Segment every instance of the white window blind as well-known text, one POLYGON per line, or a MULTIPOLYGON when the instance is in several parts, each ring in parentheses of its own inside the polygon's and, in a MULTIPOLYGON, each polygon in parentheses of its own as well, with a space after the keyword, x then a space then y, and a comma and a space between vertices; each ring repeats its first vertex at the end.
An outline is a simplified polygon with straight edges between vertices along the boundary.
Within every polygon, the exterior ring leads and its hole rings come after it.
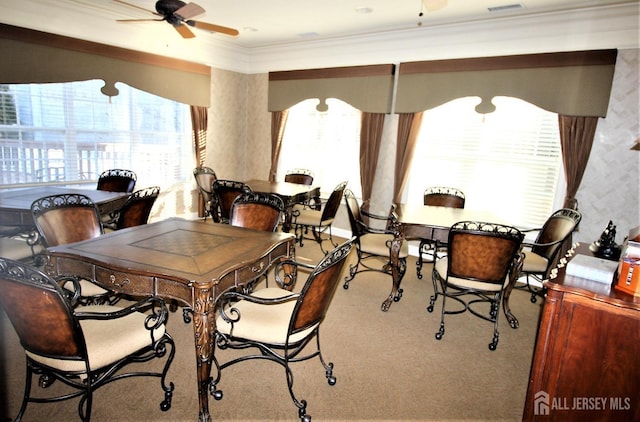
POLYGON ((104 81, 93 80, 80 82, 43 84, 0 85, 0 165, 2 170, 0 185, 25 183, 68 182, 95 180, 102 171, 112 168, 132 169, 138 176, 137 187, 157 185, 164 189, 189 179, 194 164, 189 106, 159 97, 118 83, 119 96, 106 97, 100 91, 104 81))
POLYGON ((482 115, 475 112, 475 106, 481 101, 476 97, 468 97, 455 100, 424 113, 421 130, 405 192, 405 202, 422 203, 424 190, 430 186, 449 186, 461 189, 466 195, 465 208, 491 211, 517 227, 539 227, 553 211, 561 164, 561 155, 557 119, 557 115, 515 98, 497 97, 492 100, 497 109, 493 113, 482 115))
POLYGON ((360 198, 361 194, 359 155, 361 112, 343 101, 335 99, 327 99, 328 111, 317 112, 318 99, 310 99, 301 102, 290 108, 283 138, 277 172, 279 180, 283 180, 287 171, 296 168, 306 168, 314 172, 314 185, 319 185, 324 193, 329 193, 341 182, 347 180, 349 188, 360 198))

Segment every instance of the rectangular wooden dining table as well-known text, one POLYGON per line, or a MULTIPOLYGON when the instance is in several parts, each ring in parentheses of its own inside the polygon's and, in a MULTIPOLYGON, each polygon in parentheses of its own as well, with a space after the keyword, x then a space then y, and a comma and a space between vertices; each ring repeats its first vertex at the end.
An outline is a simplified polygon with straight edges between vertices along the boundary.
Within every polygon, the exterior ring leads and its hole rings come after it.
POLYGON ((258 231, 221 224, 212 224, 199 220, 195 221, 175 218, 121 230, 89 240, 46 249, 45 272, 52 276, 71 275, 87 278, 108 289, 137 297, 155 295, 182 305, 185 322, 193 322, 194 338, 197 368, 197 384, 199 400, 199 422, 211 421, 208 404, 210 376, 214 354, 215 308, 217 300, 224 291, 244 285, 259 278, 276 262, 294 257, 294 237, 290 234, 258 231))
MULTIPOLYGON (((388 298, 382 304, 382 310, 387 311, 393 301, 398 301, 402 293, 401 287, 402 275, 400 271, 399 252, 403 241, 423 239, 447 242, 450 227, 454 224, 461 221, 479 221, 509 225, 504 219, 492 211, 438 206, 429 206, 418 204, 399 204, 393 208, 398 220, 394 238, 391 247, 391 258, 393 283, 392 290, 388 298)), ((519 324, 517 319, 510 310, 509 301, 510 294, 516 280, 512 279, 503 296, 503 310, 512 328, 517 328, 519 324)))
POLYGON ((34 224, 31 209, 31 204, 36 200, 45 196, 63 194, 67 193, 72 194, 82 194, 88 196, 97 206, 101 215, 107 215, 112 212, 116 211, 122 207, 130 195, 129 193, 103 191, 92 188, 85 188, 48 185, 25 188, 19 188, 0 191, 0 226, 14 226, 19 227, 21 231, 26 231, 34 228, 34 224))
POLYGON ((285 182, 274 182, 254 179, 245 182, 255 192, 273 194, 279 196, 283 201, 285 205, 285 220, 283 224, 283 232, 289 232, 291 228, 292 215, 293 205, 306 203, 315 198, 320 198, 320 187, 316 186, 285 182))

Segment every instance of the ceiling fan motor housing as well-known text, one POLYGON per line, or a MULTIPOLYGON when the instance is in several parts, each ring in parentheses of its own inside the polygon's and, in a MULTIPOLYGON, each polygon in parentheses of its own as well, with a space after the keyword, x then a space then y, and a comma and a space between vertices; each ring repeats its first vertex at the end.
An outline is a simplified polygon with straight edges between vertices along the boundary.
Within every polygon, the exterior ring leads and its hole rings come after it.
POLYGON ((186 5, 186 3, 180 0, 158 0, 155 5, 156 11, 160 14, 168 18, 172 15, 178 10, 186 5))

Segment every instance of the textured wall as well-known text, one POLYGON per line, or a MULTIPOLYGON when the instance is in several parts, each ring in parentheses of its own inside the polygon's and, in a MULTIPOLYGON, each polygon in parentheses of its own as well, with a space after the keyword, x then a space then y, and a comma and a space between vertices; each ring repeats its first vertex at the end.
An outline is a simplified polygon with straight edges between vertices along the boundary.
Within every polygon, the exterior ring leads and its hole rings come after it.
POLYGON ((619 50, 616 64, 611 97, 606 118, 599 120, 590 159, 577 195, 580 210, 583 214, 583 219, 575 239, 580 241, 591 242, 598 238, 610 219, 617 225, 617 240, 620 244, 631 228, 640 225, 639 195, 640 191, 640 151, 630 150, 640 135, 640 113, 639 109, 640 99, 640 50, 619 50))

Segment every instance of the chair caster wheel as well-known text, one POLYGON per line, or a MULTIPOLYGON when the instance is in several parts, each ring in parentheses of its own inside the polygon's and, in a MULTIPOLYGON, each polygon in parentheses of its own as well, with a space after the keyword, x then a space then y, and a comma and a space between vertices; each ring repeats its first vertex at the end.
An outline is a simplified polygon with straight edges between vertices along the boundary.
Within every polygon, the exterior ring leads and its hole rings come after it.
POLYGON ((489 346, 488 346, 491 351, 495 351, 497 347, 497 344, 495 343, 490 343, 489 346))
POLYGON ((328 384, 332 386, 335 385, 337 381, 336 377, 332 376, 331 376, 327 378, 328 384))
POLYGON ((535 303, 537 302, 537 298, 535 294, 533 294, 530 298, 531 303, 535 303))
POLYGON ((165 412, 169 410, 171 407, 171 403, 166 401, 163 401, 160 405, 160 409, 165 412))
POLYGON ((437 340, 441 340, 443 336, 443 333, 439 332, 438 331, 435 335, 435 337, 437 340))
POLYGON ((427 311, 430 313, 432 313, 434 309, 434 306, 433 305, 429 305, 427 308, 427 311))
POLYGON ((349 284, 347 283, 346 282, 343 286, 344 289, 347 290, 349 289, 349 284))
POLYGON ((217 391, 212 391, 212 393, 211 393, 215 400, 219 401, 220 400, 223 398, 223 392, 220 390, 215 390, 217 391))

